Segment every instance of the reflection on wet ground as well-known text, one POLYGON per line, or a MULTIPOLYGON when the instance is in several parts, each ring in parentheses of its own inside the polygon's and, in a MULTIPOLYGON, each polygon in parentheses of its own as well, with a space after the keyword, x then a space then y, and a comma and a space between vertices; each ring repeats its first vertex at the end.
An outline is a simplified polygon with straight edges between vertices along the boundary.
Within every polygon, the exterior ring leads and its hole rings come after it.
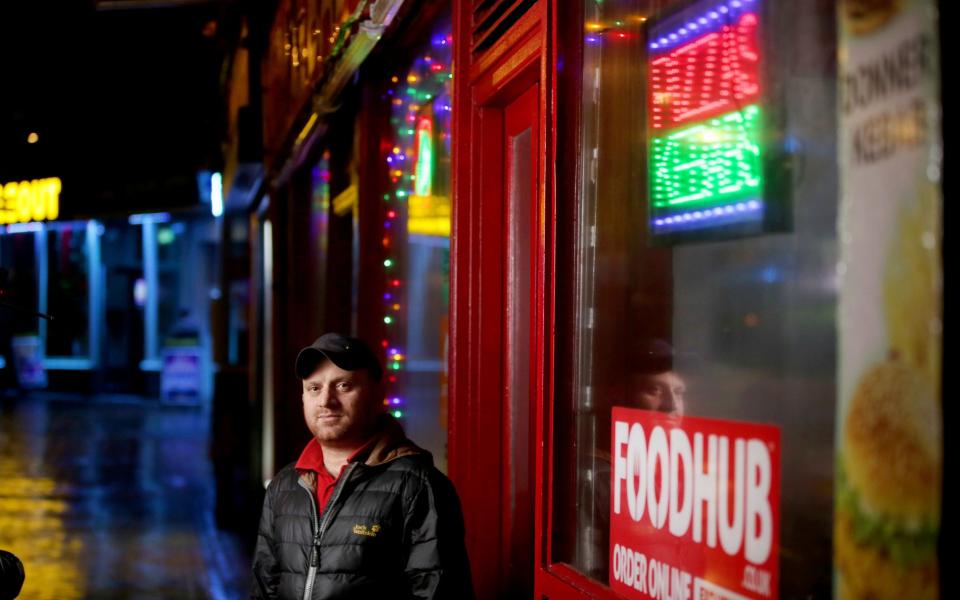
POLYGON ((215 529, 213 516, 214 484, 207 448, 207 423, 201 409, 157 406, 151 403, 62 402, 46 399, 0 399, 0 548, 15 552, 25 565, 26 579, 21 599, 138 598, 214 599, 246 597, 249 562, 235 537, 215 529))

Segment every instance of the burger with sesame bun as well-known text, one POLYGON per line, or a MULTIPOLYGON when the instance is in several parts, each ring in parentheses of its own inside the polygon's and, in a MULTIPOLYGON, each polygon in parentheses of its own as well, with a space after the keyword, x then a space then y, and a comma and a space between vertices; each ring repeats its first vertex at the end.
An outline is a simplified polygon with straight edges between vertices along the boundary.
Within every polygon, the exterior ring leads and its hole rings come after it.
POLYGON ((937 399, 927 377, 903 361, 894 358, 878 364, 865 372, 852 398, 841 435, 842 448, 839 459, 837 505, 835 527, 835 560, 840 574, 838 590, 841 598, 936 598, 938 594, 937 538, 940 518, 942 460, 941 423, 937 399))

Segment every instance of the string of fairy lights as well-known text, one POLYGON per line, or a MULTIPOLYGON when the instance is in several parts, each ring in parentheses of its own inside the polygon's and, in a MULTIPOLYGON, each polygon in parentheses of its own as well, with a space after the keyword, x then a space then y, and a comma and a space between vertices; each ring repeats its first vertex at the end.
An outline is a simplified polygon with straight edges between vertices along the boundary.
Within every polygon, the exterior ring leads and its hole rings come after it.
POLYGON ((407 405, 402 389, 401 376, 408 361, 402 339, 402 323, 407 282, 404 277, 398 257, 398 244, 406 241, 407 233, 405 219, 408 200, 429 185, 416 180, 433 178, 434 144, 440 145, 449 157, 452 101, 452 34, 447 27, 432 35, 429 46, 415 58, 406 74, 394 75, 384 98, 391 102, 391 138, 382 145, 391 188, 383 197, 385 205, 382 242, 384 253, 383 267, 386 284, 383 296, 383 317, 385 335, 380 344, 386 355, 386 395, 384 402, 396 418, 404 418, 407 405))

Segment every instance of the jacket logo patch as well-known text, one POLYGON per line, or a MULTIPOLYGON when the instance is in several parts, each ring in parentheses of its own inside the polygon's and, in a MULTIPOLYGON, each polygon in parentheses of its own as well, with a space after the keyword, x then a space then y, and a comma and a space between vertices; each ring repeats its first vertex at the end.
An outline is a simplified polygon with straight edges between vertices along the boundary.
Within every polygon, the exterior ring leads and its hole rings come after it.
POLYGON ((364 524, 355 524, 352 530, 354 534, 359 535, 370 537, 375 537, 380 530, 380 524, 375 524, 369 527, 364 524))

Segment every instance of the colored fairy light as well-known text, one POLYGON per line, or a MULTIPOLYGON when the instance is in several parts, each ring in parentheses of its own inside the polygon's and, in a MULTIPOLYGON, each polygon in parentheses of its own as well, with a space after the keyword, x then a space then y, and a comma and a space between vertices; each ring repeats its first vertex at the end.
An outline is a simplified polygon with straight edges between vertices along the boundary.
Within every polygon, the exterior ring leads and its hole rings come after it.
POLYGON ((403 414, 402 411, 398 410, 397 410, 393 412, 393 416, 396 418, 402 418, 403 414))
MULTIPOLYGON (((397 375, 405 369, 405 348, 396 342, 404 335, 407 313, 403 306, 406 272, 404 263, 396 258, 390 242, 405 243, 407 238, 392 240, 392 230, 397 227, 412 233, 411 225, 422 206, 432 198, 435 161, 439 150, 437 143, 449 152, 450 109, 452 88, 451 59, 452 34, 439 32, 430 38, 430 50, 414 58, 408 71, 391 76, 392 94, 384 103, 390 110, 391 136, 385 163, 390 188, 384 196, 384 202, 402 202, 406 208, 401 211, 388 206, 385 211, 383 245, 385 252, 382 257, 388 292, 384 292, 382 305, 384 324, 394 326, 386 329, 382 346, 385 353, 385 365, 388 371, 387 387, 390 406, 397 407, 404 405, 403 393, 399 393, 397 375)), ((394 413, 398 418, 403 414, 398 410, 394 413)))

